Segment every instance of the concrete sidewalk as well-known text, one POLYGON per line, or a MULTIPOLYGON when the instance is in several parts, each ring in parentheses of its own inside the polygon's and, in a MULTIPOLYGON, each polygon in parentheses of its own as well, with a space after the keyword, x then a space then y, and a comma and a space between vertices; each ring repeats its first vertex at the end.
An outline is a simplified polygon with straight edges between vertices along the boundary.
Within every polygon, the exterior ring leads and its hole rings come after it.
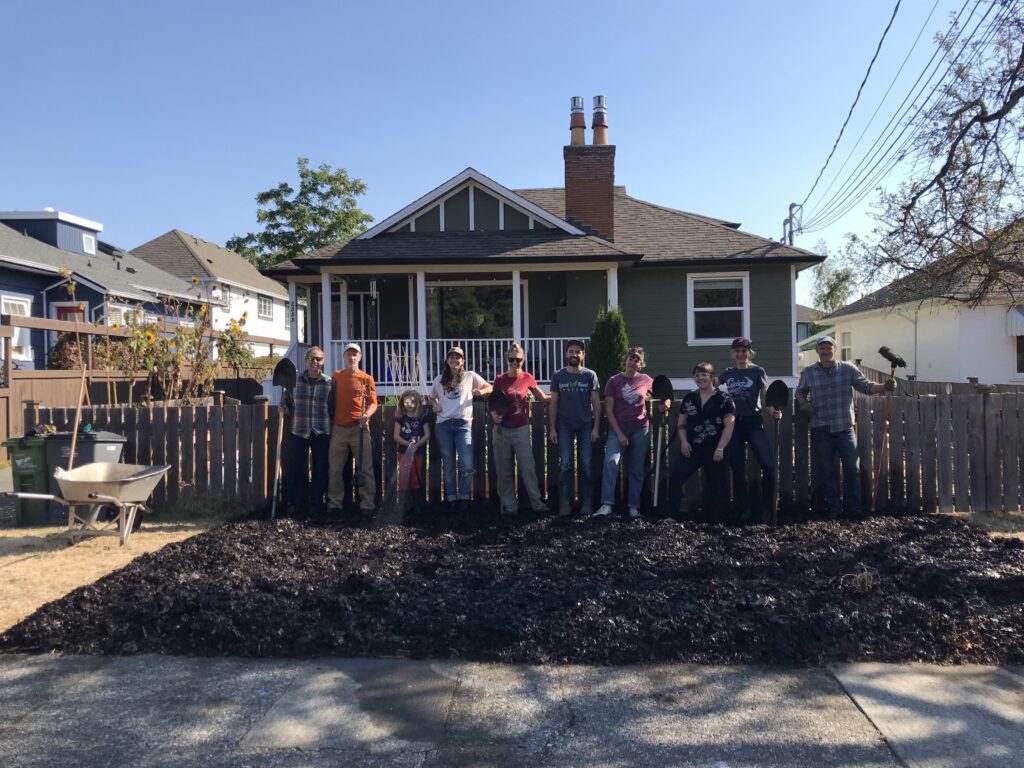
POLYGON ((396 660, 329 660, 293 661, 143 657, 0 657, 0 762, 5 768, 131 766, 224 766, 260 768, 303 766, 668 766, 716 768, 935 766, 940 768, 1011 766, 1024 752, 1024 689, 1018 670, 848 664, 830 671, 672 665, 624 667, 534 667, 396 660))

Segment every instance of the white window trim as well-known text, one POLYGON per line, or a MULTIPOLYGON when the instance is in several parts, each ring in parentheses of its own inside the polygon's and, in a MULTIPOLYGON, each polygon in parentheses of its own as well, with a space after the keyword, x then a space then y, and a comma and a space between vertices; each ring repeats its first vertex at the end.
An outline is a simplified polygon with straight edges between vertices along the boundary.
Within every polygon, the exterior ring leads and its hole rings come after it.
MULTIPOLYGON (((741 279, 744 302, 742 306, 742 336, 750 339, 750 307, 749 272, 725 272, 719 273, 691 273, 687 275, 687 337, 689 346, 729 346, 735 337, 698 339, 695 336, 695 315, 697 311, 694 305, 694 282, 702 281, 728 279, 741 279)), ((730 308, 716 308, 708 311, 720 311, 730 308)))
POLYGON ((96 237, 93 235, 83 233, 82 237, 83 251, 89 255, 95 255, 97 242, 96 237))
MULTIPOLYGON (((33 355, 31 340, 31 329, 18 327, 15 331, 15 338, 12 338, 12 360, 33 360, 33 355), (22 335, 26 342, 22 351, 14 351, 18 335, 22 335)), ((5 293, 0 296, 0 311, 9 315, 2 303, 23 305, 26 309, 25 317, 32 317, 32 296, 5 293)))
POLYGON ((274 311, 274 303, 272 298, 257 293, 257 315, 259 319, 269 320, 273 320, 274 311), (263 302, 267 302, 269 305, 269 312, 265 314, 263 313, 262 308, 263 302))

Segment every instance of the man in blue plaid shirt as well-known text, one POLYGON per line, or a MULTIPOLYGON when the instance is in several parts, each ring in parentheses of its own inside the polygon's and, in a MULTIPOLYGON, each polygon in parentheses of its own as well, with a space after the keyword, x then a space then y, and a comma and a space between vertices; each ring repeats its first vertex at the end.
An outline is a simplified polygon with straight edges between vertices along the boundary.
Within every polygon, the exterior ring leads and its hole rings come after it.
POLYGON ((896 380, 890 379, 884 384, 871 383, 852 363, 835 360, 835 340, 826 336, 818 340, 816 346, 819 362, 805 368, 801 373, 796 392, 796 399, 800 414, 810 418, 812 442, 812 456, 828 518, 838 518, 844 509, 835 474, 835 459, 838 454, 842 465, 844 494, 849 515, 861 514, 860 470, 853 421, 853 388, 865 394, 878 394, 896 389, 896 380))
POLYGON ((293 416, 288 445, 285 480, 285 498, 292 504, 297 518, 308 514, 314 517, 322 516, 328 481, 330 437, 335 394, 334 382, 323 372, 324 352, 315 346, 308 350, 305 358, 307 369, 297 377, 295 389, 286 393, 281 406, 282 413, 293 416), (310 458, 312 452, 312 477, 308 487, 310 493, 308 501, 305 496, 310 458))

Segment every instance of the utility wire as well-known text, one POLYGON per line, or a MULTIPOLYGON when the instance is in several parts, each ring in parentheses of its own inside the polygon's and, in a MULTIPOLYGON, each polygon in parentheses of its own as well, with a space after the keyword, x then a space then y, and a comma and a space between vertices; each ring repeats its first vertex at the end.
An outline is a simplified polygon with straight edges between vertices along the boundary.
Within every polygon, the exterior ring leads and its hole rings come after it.
POLYGON ((866 83, 886 37, 894 21, 902 0, 897 0, 891 17, 880 39, 875 52, 868 66, 867 71, 858 89, 854 100, 831 151, 809 192, 802 202, 801 206, 805 204, 818 184, 836 150, 859 99, 862 91, 866 83))

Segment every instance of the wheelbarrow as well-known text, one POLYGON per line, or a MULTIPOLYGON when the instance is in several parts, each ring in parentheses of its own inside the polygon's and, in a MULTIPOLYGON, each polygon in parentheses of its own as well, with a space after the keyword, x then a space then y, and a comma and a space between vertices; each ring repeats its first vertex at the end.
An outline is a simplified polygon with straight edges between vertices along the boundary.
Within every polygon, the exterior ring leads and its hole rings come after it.
POLYGON ((136 524, 146 510, 145 504, 170 468, 170 464, 153 466, 96 462, 69 469, 56 468, 54 475, 60 489, 60 495, 19 492, 4 494, 10 497, 52 501, 68 507, 68 526, 69 544, 79 538, 95 536, 119 536, 121 546, 126 544, 136 524), (116 512, 113 518, 101 514, 104 510, 116 512), (80 514, 79 509, 84 507, 86 511, 80 514))

